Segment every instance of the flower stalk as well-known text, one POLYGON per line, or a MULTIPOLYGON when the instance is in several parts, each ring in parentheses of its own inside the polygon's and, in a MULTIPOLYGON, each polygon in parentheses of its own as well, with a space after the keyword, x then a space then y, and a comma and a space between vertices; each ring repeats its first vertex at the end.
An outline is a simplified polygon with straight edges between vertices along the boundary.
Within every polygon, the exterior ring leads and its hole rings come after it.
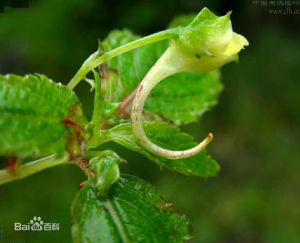
POLYGON ((67 86, 71 89, 74 89, 78 83, 86 77, 87 73, 94 69, 103 63, 114 57, 124 53, 142 46, 146 45, 163 40, 167 39, 176 38, 178 35, 176 29, 169 29, 139 39, 121 46, 108 52, 104 52, 101 48, 92 54, 90 56, 82 65, 78 71, 68 84, 67 86))

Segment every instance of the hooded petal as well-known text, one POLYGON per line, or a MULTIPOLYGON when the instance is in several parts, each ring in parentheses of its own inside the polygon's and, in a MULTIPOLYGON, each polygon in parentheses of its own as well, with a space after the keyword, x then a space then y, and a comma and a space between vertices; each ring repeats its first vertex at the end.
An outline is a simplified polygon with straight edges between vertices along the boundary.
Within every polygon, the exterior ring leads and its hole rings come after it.
POLYGON ((233 32, 232 37, 227 47, 227 48, 223 54, 224 55, 228 56, 235 55, 240 52, 241 49, 244 49, 244 46, 248 46, 249 44, 249 43, 245 37, 239 34, 233 32))
POLYGON ((218 55, 225 51, 231 39, 233 31, 230 18, 231 12, 229 12, 224 16, 219 17, 214 14, 208 9, 204 8, 195 18, 189 25, 185 27, 180 29, 178 42, 188 51, 191 52, 206 56, 218 55))

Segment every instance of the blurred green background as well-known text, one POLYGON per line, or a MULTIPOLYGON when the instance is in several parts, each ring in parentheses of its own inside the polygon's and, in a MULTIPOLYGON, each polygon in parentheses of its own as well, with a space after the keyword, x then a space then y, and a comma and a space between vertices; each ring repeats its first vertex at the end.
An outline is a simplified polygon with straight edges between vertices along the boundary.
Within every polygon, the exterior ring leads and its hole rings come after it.
MULTIPOLYGON (((4 10, 0 15, 0 73, 41 73, 66 84, 88 55, 96 49, 98 37, 105 38, 109 31, 116 28, 128 28, 141 35, 146 35, 164 29, 172 18, 180 14, 198 12, 205 5, 219 15, 233 9, 232 19, 235 31, 246 36, 250 42, 250 46, 241 53, 239 64, 232 63, 222 68, 222 78, 225 88, 220 98, 219 105, 205 115, 201 122, 182 128, 195 136, 198 141, 211 130, 215 135, 215 139, 208 149, 223 168, 217 177, 205 179, 180 175, 161 170, 142 156, 112 144, 106 146, 114 149, 129 162, 121 168, 123 172, 134 174, 152 182, 178 209, 190 216, 194 229, 194 238, 189 242, 213 243, 218 242, 292 243, 300 242, 300 129, 299 125, 300 119, 300 33, 299 29, 300 15, 287 14, 275 15, 268 12, 270 8, 258 5, 255 1, 246 1, 180 0, 122 1, 38 0, 30 2, 29 8, 4 8, 5 5, 15 6, 13 1, 0 0, 0 9, 4 10)), ((71 166, 60 166, 0 187, 0 242, 71 242, 71 226, 70 205, 84 176, 78 168, 71 166), (41 216, 45 222, 60 222, 60 231, 50 232, 13 232, 13 222, 27 223, 33 216, 41 216)), ((92 108, 88 84, 81 83, 76 90, 85 107, 89 115, 92 108)))

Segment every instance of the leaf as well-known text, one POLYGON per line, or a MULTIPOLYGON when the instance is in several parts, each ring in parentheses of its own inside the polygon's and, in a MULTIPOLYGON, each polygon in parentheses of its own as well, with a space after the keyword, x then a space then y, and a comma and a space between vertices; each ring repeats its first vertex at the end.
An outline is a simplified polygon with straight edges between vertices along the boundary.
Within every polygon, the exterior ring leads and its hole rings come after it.
MULTIPOLYGON (((216 175, 220 168, 216 161, 209 156, 206 151, 202 151, 194 156, 188 158, 182 159, 170 160, 151 153, 144 149, 137 141, 132 133, 131 125, 127 123, 128 124, 121 124, 111 129, 100 131, 100 138, 109 141, 113 141, 126 147, 134 151, 141 153, 149 159, 155 162, 160 166, 164 167, 170 170, 188 175, 193 175, 207 177, 216 175)), ((145 122, 144 125, 145 133, 150 140, 161 147, 172 150, 182 150, 190 148, 196 145, 196 143, 190 135, 180 132, 179 128, 175 126, 171 126, 167 123, 163 122, 145 122)))
MULTIPOLYGON (((217 70, 212 72, 199 74, 189 73, 183 73, 174 75, 164 80, 152 91, 151 95, 147 100, 145 106, 145 111, 148 116, 152 114, 152 119, 157 114, 161 117, 171 120, 177 125, 187 124, 198 120, 202 114, 208 110, 217 103, 218 96, 222 89, 222 85, 220 82, 220 76, 217 70)), ((102 76, 104 83, 103 87, 107 87, 104 91, 110 98, 110 102, 120 102, 134 92, 140 82, 156 61, 168 47, 167 41, 163 41, 141 47, 135 50, 125 53, 114 58, 107 62, 107 66, 102 76)), ((135 35, 126 29, 125 31, 112 31, 103 43, 104 49, 108 51, 140 37, 135 35)))
POLYGON ((159 243, 179 243, 190 238, 191 228, 190 224, 186 216, 177 214, 170 203, 167 203, 155 189, 151 185, 136 177, 128 175, 123 175, 112 187, 108 198, 99 198, 94 188, 89 184, 85 185, 78 193, 72 205, 72 213, 74 225, 72 229, 73 239, 75 243, 94 243, 98 242, 113 243, 150 243, 154 242, 159 243))
POLYGON ((53 82, 45 76, 41 75, 27 75, 23 77, 11 74, 4 76, 0 75, 0 156, 16 156, 20 158, 45 156, 53 153, 60 154, 67 149, 72 156, 76 156, 81 152, 80 143, 87 139, 88 135, 85 129, 87 125, 87 120, 83 117, 81 105, 76 95, 66 87, 59 83, 53 82))

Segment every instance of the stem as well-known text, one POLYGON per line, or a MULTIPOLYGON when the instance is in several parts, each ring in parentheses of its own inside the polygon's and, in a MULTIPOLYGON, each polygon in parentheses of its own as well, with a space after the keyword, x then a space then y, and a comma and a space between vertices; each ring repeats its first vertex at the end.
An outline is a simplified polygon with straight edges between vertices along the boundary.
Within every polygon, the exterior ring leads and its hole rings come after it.
POLYGON ((94 70, 93 70, 95 82, 95 86, 94 105, 92 119, 91 123, 92 122, 94 129, 94 133, 96 133, 99 129, 100 121, 102 117, 102 114, 104 102, 103 98, 101 94, 101 82, 99 74, 94 70))
POLYGON ((158 146, 150 141, 146 136, 143 128, 143 124, 142 115, 144 104, 147 98, 151 91, 160 81, 169 76, 179 72, 185 71, 185 66, 181 63, 181 57, 177 55, 177 48, 169 47, 145 76, 139 87, 132 106, 131 119, 133 133, 139 142, 147 149, 155 154, 171 159, 177 159, 189 157, 194 155, 202 150, 209 144, 213 137, 211 133, 199 144, 193 148, 186 150, 180 151, 176 151, 168 150, 158 146))
POLYGON ((78 71, 75 75, 71 80, 67 86, 71 89, 74 89, 77 84, 83 79, 84 79, 87 73, 101 64, 114 57, 128 51, 135 49, 144 45, 167 39, 176 38, 178 35, 176 29, 170 29, 168 30, 162 31, 136 40, 114 49, 106 53, 102 53, 98 50, 92 54, 90 56, 82 65, 78 71))
POLYGON ((118 114, 124 114, 128 106, 131 104, 135 97, 137 90, 138 89, 134 90, 127 98, 125 98, 120 107, 118 111, 118 114))
POLYGON ((69 157, 66 153, 63 157, 59 158, 57 158, 53 155, 27 163, 18 167, 12 172, 6 169, 0 170, 0 185, 8 182, 20 179, 41 171, 45 169, 53 167, 57 165, 64 164, 68 163, 69 159, 69 157))
MULTIPOLYGON (((109 134, 108 130, 98 130, 98 132, 94 133, 93 137, 89 141, 87 145, 88 149, 95 148, 99 146, 104 143, 108 142, 112 140, 109 134)), ((88 155, 90 151, 88 151, 87 153, 88 155)))

